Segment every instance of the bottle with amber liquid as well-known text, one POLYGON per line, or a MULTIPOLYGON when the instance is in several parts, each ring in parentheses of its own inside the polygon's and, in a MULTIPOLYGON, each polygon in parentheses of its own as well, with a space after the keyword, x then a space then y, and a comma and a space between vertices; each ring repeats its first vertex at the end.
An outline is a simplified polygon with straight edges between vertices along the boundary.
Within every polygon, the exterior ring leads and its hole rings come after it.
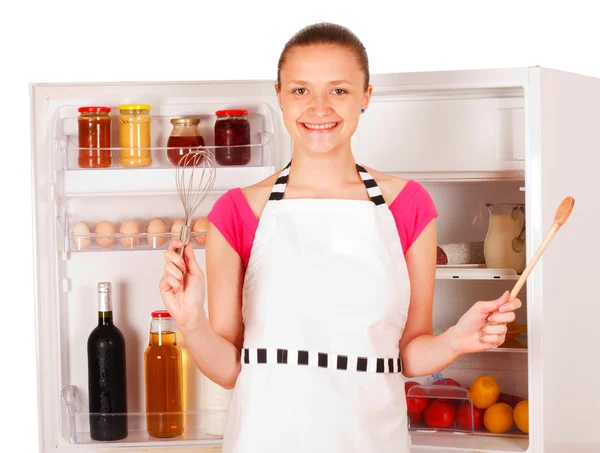
MULTIPOLYGON (((191 152, 196 151, 201 147, 205 146, 204 140, 200 133, 198 126, 200 122, 200 118, 175 118, 170 121, 173 127, 167 142, 167 157, 172 164, 177 166, 183 158, 191 152)), ((185 159, 181 165, 188 166, 199 165, 202 161, 202 157, 195 159, 191 156, 185 159)))
POLYGON ((112 293, 111 282, 100 282, 98 286, 98 325, 89 336, 87 344, 90 435, 93 440, 110 441, 124 439, 128 434, 127 412, 126 371, 125 341, 121 331, 113 324, 112 293))
POLYGON ((153 311, 150 329, 150 340, 144 356, 146 403, 146 417, 147 431, 150 436, 161 438, 166 438, 179 436, 184 432, 182 406, 183 377, 182 372, 182 352, 176 341, 175 324, 169 313, 165 310, 153 311))

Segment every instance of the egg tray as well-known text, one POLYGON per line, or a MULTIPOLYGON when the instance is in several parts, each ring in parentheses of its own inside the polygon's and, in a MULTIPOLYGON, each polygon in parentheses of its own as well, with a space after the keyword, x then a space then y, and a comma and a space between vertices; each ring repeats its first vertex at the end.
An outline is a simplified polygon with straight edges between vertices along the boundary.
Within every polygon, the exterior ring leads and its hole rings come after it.
MULTIPOLYGON (((87 233, 71 233, 67 236, 67 251, 72 252, 104 251, 161 250, 167 249, 171 240, 175 239, 179 239, 179 233, 150 233, 127 234, 121 233, 107 234, 87 233), (98 240, 105 244, 100 245, 98 240)), ((204 248, 207 232, 192 232, 190 241, 194 248, 204 248)))

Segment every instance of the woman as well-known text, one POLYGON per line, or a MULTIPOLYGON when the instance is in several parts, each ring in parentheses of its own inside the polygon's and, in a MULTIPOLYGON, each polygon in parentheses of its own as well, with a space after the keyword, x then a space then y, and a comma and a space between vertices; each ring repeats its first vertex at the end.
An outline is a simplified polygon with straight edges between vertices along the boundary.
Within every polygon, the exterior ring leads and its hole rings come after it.
POLYGON ((224 439, 223 452, 304 452, 314 450, 332 452, 409 452, 403 377, 424 376, 443 370, 461 355, 497 347, 505 340, 506 324, 516 318, 513 311, 522 305, 518 298, 508 303, 508 291, 497 300, 478 302, 443 334, 432 336, 432 310, 436 261, 436 209, 428 193, 416 182, 392 177, 355 163, 350 144, 361 114, 367 111, 371 94, 367 55, 361 42, 348 29, 332 24, 317 24, 301 30, 286 45, 280 57, 276 90, 285 125, 294 141, 293 161, 280 172, 249 188, 231 190, 217 201, 210 214, 206 253, 210 322, 203 309, 205 294, 204 278, 189 244, 182 260, 175 251, 183 244, 174 240, 165 254, 166 264, 160 288, 165 306, 176 320, 196 364, 208 378, 226 388, 234 388, 224 439))

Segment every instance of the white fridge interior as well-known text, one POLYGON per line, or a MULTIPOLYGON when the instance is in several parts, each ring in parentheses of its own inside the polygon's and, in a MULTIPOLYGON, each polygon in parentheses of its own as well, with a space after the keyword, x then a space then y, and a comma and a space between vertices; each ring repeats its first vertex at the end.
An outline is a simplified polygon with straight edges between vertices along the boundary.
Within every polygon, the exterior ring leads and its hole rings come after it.
MULTIPOLYGON (((123 244, 117 239, 110 249, 100 248, 91 235, 83 250, 71 230, 76 222, 83 221, 92 227, 104 219, 117 225, 128 219, 136 219, 144 230, 150 218, 162 217, 168 225, 184 215, 175 187, 175 168, 166 160, 164 148, 170 131, 169 118, 184 115, 200 116, 202 134, 208 147, 213 145, 214 111, 226 108, 247 108, 252 130, 252 161, 246 166, 218 167, 215 186, 194 217, 206 215, 217 198, 229 189, 257 183, 284 166, 291 157, 292 144, 283 125, 272 82, 193 82, 187 83, 133 83, 65 85, 43 84, 32 86, 34 125, 34 184, 36 235, 36 302, 41 441, 43 451, 104 451, 129 447, 139 451, 155 446, 181 452, 195 446, 218 447, 221 437, 206 433, 201 374, 185 354, 185 342, 181 334, 178 339, 184 351, 184 393, 185 433, 180 437, 166 441, 149 437, 145 430, 143 354, 147 344, 150 312, 163 307, 157 286, 163 270, 163 246, 153 247, 143 233, 123 244), (109 445, 90 440, 87 408, 86 340, 97 321, 96 286, 99 281, 112 281, 115 319, 126 340, 129 437, 109 445), (118 168, 118 148, 114 148, 111 169, 81 169, 77 167, 77 107, 85 105, 106 105, 112 107, 113 147, 118 143, 117 105, 131 101, 151 104, 153 165, 148 168, 118 168)), ((442 74, 433 83, 427 74, 373 76, 374 92, 369 109, 363 116, 352 144, 356 161, 377 170, 420 182, 430 192, 438 209, 438 240, 440 244, 484 241, 490 219, 485 203, 525 203, 527 221, 531 213, 526 197, 529 182, 525 106, 527 69, 442 74)), ((475 301, 496 299, 519 278, 514 271, 473 266, 461 267, 437 266, 433 326, 436 333, 452 325, 475 301)), ((508 347, 463 357, 441 373, 443 377, 456 379, 466 388, 479 375, 495 376, 502 392, 529 398, 531 357, 526 333, 517 338, 523 347, 508 347)), ((514 428, 507 435, 475 434, 411 429, 412 445, 420 451, 462 450, 519 452, 528 450, 530 437, 514 428)), ((528 286, 518 294, 524 305, 517 313, 517 323, 528 325, 528 286)), ((204 269, 204 249, 196 243, 196 256, 204 269)), ((430 384, 436 377, 424 376, 416 380, 430 384)), ((531 256, 533 245, 527 243, 527 257, 531 256)))

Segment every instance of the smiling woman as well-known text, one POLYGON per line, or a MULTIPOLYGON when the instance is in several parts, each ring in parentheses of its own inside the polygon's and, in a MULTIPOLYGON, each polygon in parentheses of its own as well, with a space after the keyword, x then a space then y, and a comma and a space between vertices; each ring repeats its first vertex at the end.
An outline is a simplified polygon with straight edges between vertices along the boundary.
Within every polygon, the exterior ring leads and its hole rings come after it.
POLYGON ((436 208, 427 191, 419 183, 389 176, 355 162, 350 144, 362 113, 368 109, 372 91, 365 48, 350 30, 335 24, 315 24, 300 31, 285 45, 279 62, 276 92, 285 125, 293 141, 293 159, 281 171, 250 187, 234 189, 221 196, 210 213, 206 257, 210 322, 204 312, 204 278, 190 245, 182 258, 174 251, 183 245, 175 240, 165 254, 165 271, 160 286, 164 303, 177 322, 193 360, 211 381, 234 390, 224 435, 223 452, 303 453, 307 451, 350 452, 406 453, 410 452, 404 378, 438 373, 464 353, 488 350, 504 342, 507 322, 514 320, 513 310, 521 306, 518 298, 508 303, 508 292, 495 301, 477 302, 455 325, 439 335, 432 336, 432 310, 436 260, 436 208))

